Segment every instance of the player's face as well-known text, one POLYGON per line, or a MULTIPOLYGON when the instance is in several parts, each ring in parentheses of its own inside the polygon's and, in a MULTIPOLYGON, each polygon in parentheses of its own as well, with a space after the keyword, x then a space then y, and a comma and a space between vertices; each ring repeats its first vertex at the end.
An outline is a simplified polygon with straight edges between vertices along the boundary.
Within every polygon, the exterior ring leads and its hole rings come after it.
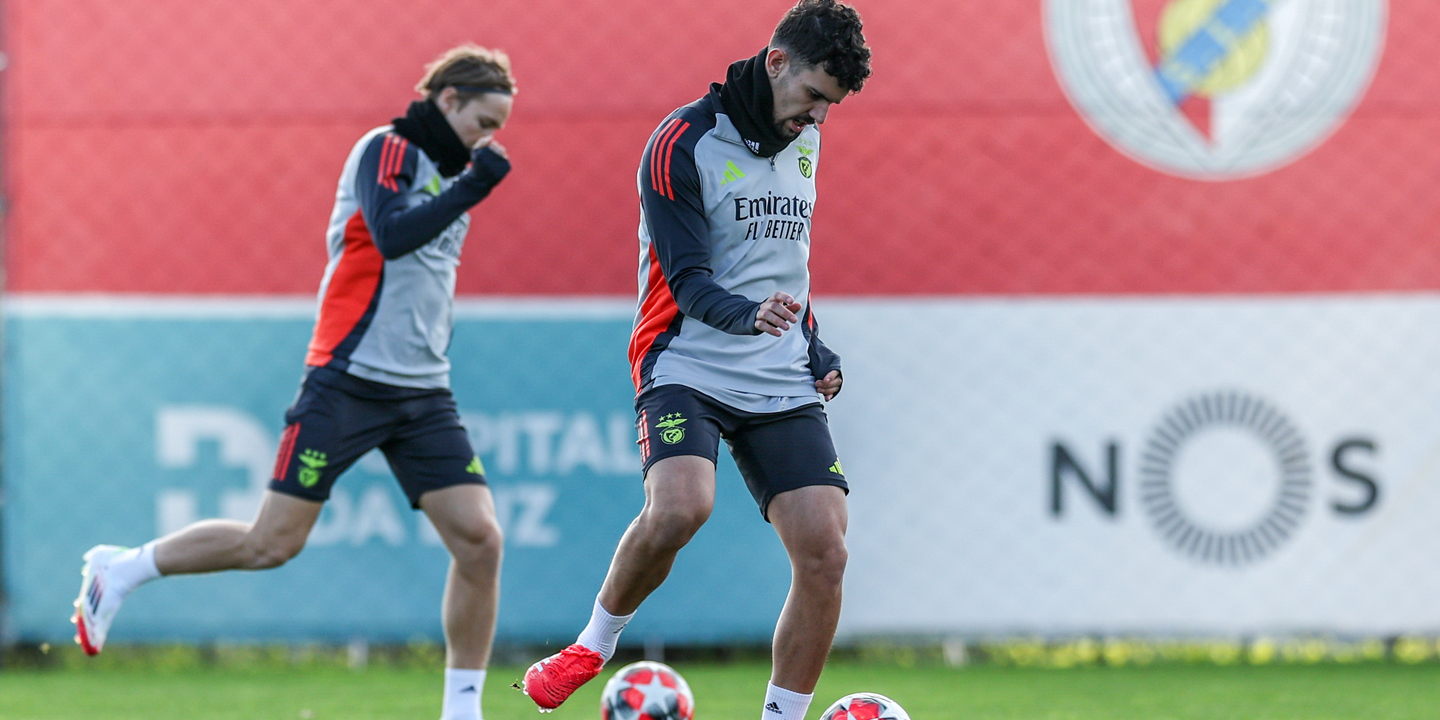
POLYGON ((824 123, 831 105, 837 104, 848 94, 835 78, 818 66, 808 66, 791 61, 782 50, 774 49, 767 58, 767 67, 770 71, 772 89, 774 97, 774 121, 781 136, 788 139, 796 138, 808 125, 824 123))
POLYGON ((462 103, 456 95, 453 88, 446 88, 437 99, 437 104, 460 139, 466 146, 474 149, 490 140, 507 122, 513 106, 513 96, 496 93, 488 93, 462 103))

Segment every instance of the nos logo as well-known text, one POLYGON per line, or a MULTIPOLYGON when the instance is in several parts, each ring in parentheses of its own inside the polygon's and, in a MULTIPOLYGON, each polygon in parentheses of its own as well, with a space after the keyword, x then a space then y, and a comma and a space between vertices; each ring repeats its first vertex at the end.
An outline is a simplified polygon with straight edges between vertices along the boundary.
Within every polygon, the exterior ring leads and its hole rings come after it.
MULTIPOLYGON (((1200 562, 1225 566, 1243 566, 1270 556, 1295 535, 1312 509, 1318 475, 1307 440, 1286 415, 1262 399, 1240 392, 1218 391, 1193 397, 1175 406, 1156 424, 1140 448, 1138 502, 1158 537, 1178 552, 1200 562)), ((1355 467, 1357 456, 1375 455, 1378 446, 1372 439, 1356 437, 1337 440, 1326 452, 1330 475, 1347 486, 1330 497, 1329 509, 1338 515, 1354 517, 1373 511, 1379 498, 1379 483, 1369 471, 1355 467)), ((1074 480, 1111 518, 1117 515, 1120 443, 1108 443, 1104 476, 1086 469, 1067 445, 1056 441, 1051 448, 1051 514, 1058 518, 1064 513, 1063 493, 1066 477, 1074 480)))
POLYGON ((1386 0, 1045 0, 1045 26, 1052 63, 1066 95, 1092 129, 1120 152, 1155 170, 1192 179, 1219 181, 1263 174, 1291 163, 1318 146, 1341 125, 1366 91, 1381 55, 1386 27, 1386 0))

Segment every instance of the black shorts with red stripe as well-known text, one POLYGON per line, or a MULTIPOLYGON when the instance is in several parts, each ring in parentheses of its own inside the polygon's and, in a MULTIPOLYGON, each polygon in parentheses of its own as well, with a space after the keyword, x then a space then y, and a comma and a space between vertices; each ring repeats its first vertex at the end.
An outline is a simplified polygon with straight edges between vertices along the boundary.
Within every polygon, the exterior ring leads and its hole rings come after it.
POLYGON ((484 470, 461 423, 454 397, 448 389, 405 388, 370 381, 330 368, 310 367, 297 399, 285 416, 286 426, 269 489, 318 503, 327 500, 336 479, 368 451, 378 448, 385 457, 413 508, 419 508, 420 497, 426 492, 462 484, 485 484, 484 470))
POLYGON ((716 462, 719 442, 723 437, 763 517, 768 521, 768 507, 774 496, 803 487, 822 485, 836 486, 848 494, 848 486, 829 431, 827 416, 819 403, 808 403, 783 412, 757 413, 738 410, 695 389, 681 385, 659 385, 644 390, 636 399, 638 439, 645 474, 658 460, 680 456, 697 456, 716 462))

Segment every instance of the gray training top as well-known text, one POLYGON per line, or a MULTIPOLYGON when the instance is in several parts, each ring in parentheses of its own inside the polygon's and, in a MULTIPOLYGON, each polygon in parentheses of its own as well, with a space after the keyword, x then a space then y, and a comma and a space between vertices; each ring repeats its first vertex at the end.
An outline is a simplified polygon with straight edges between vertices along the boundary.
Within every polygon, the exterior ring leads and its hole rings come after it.
POLYGON ((820 130, 811 124, 780 153, 768 159, 753 152, 724 111, 716 84, 707 96, 675 111, 658 127, 647 145, 638 175, 641 204, 638 307, 629 353, 637 393, 657 385, 678 384, 696 389, 736 409, 758 413, 777 412, 821 401, 813 383, 841 365, 838 357, 822 344, 810 305, 809 251, 811 219, 816 198, 815 177, 820 151, 820 130), (802 302, 801 323, 776 338, 753 327, 760 303, 781 290, 802 302))
POLYGON ((372 381, 409 388, 448 388, 450 363, 446 355, 453 328, 452 311, 456 271, 470 221, 466 211, 482 200, 509 171, 509 162, 487 147, 473 153, 471 166, 455 177, 443 177, 429 154, 386 126, 369 131, 353 148, 341 174, 327 236, 329 259, 319 292, 319 312, 305 364, 330 368, 372 381))

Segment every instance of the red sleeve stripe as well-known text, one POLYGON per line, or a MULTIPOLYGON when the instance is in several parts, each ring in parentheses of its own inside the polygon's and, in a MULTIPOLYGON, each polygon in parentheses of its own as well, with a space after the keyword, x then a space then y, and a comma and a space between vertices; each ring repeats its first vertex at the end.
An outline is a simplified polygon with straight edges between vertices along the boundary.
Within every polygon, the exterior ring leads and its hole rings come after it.
POLYGON ((396 137, 396 152, 393 161, 394 166, 391 175, 391 190, 398 190, 398 187, 394 179, 402 173, 406 153, 408 149, 408 141, 400 137, 396 137))
POLYGON ((398 185, 394 180, 401 172, 408 143, 405 139, 394 135, 387 135, 380 162, 378 183, 393 192, 398 190, 398 185))
POLYGON ((670 181, 670 165, 674 146, 678 140, 691 125, 687 122, 679 127, 677 131, 666 144, 664 163, 664 177, 665 193, 668 198, 673 201, 675 199, 670 181))
POLYGON ((677 118, 667 124, 657 137, 651 148, 650 171, 653 189, 658 193, 665 195, 664 188, 662 184, 661 162, 663 157, 663 148, 668 138, 681 121, 677 118))
POLYGON ((381 158, 378 164, 377 183, 382 187, 388 187, 386 172, 391 154, 392 149, 391 136, 386 136, 383 141, 381 158))
POLYGON ((651 158, 649 158, 649 167, 651 167, 651 175, 654 179, 655 192, 665 195, 665 175, 662 169, 665 165, 665 145, 675 134, 675 128, 680 127, 680 118, 676 118, 665 126, 665 131, 660 133, 660 137, 655 138, 655 146, 651 151, 651 158))
POLYGON ((650 155, 648 168, 651 182, 652 189, 657 190, 655 151, 658 146, 658 139, 671 127, 668 123, 656 136, 655 140, 650 143, 649 150, 650 155))

